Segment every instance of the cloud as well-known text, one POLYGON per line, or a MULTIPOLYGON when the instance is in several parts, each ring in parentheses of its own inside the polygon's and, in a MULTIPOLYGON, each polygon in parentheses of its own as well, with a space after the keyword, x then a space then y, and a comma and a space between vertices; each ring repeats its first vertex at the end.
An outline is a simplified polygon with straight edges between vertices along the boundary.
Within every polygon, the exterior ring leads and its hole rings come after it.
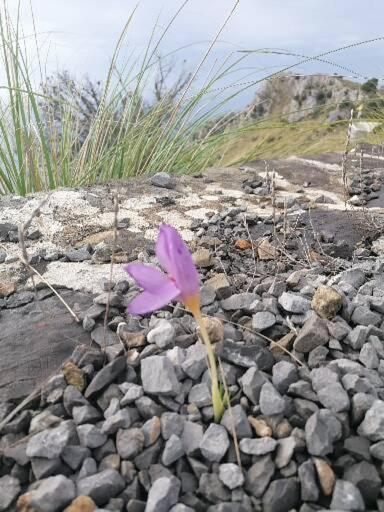
MULTIPOLYGON (((238 7, 221 35, 217 51, 220 58, 230 51, 241 49, 284 48, 294 52, 312 55, 326 50, 373 37, 382 33, 382 23, 384 8, 382 0, 370 0, 369 8, 363 9, 360 0, 339 1, 331 0, 240 0, 238 7)), ((67 68, 79 74, 88 73, 100 77, 104 75, 113 52, 114 46, 125 23, 135 7, 136 0, 55 0, 31 0, 43 53, 49 50, 48 69, 67 68)), ((188 45, 183 54, 193 66, 221 26, 234 4, 234 0, 190 0, 164 38, 164 49, 171 50, 188 45)), ((182 4, 182 0, 141 0, 128 34, 128 48, 144 48, 152 30, 156 23, 159 32, 164 29, 172 16, 182 4)), ((380 45, 342 53, 331 58, 373 75, 378 68, 377 60, 373 59, 380 45)), ((290 62, 289 58, 261 57, 255 54, 249 61, 252 67, 277 66, 284 62, 290 62)), ((30 0, 22 0, 22 22, 25 34, 32 33, 33 29, 28 7, 30 0)))

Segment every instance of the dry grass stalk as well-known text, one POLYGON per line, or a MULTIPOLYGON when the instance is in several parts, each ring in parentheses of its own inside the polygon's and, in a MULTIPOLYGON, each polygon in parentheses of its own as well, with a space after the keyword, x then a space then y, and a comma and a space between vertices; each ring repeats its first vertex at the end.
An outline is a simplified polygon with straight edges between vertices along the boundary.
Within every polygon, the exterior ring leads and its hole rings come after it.
POLYGON ((109 276, 108 287, 108 291, 106 308, 104 316, 103 329, 103 347, 104 353, 106 350, 106 338, 107 326, 110 308, 110 301, 112 289, 113 276, 114 262, 117 245, 118 220, 119 204, 118 192, 116 191, 114 195, 114 213, 113 236, 111 259, 109 276))
POLYGON ((345 144, 345 148, 343 153, 341 166, 342 168, 342 178, 345 200, 346 204, 348 197, 348 193, 347 170, 347 162, 349 151, 349 147, 351 136, 353 119, 354 111, 355 110, 351 109, 350 117, 348 127, 346 139, 345 144))
POLYGON ((241 458, 238 440, 233 413, 232 408, 230 401, 230 397, 228 388, 221 360, 222 359, 218 358, 219 366, 223 384, 225 396, 226 396, 228 401, 227 405, 229 413, 231 420, 231 428, 234 444, 236 456, 239 468, 242 469, 241 458))
POLYGON ((65 307, 78 324, 80 320, 76 314, 68 304, 62 297, 49 283, 30 263, 28 257, 25 241, 25 235, 26 231, 30 226, 34 218, 40 215, 41 209, 47 202, 50 196, 49 195, 43 199, 31 214, 28 220, 24 224, 20 224, 18 230, 19 239, 19 243, 21 251, 21 255, 19 257, 21 261, 26 267, 29 270, 35 290, 36 288, 33 276, 37 275, 44 284, 52 291, 65 307))

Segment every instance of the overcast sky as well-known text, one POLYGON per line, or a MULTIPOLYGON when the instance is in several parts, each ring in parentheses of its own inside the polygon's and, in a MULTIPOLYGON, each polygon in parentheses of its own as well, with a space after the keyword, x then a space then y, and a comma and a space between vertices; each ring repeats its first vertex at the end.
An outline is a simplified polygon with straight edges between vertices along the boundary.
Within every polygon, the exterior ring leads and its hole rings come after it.
MULTIPOLYGON (((316 55, 331 49, 383 36, 384 0, 268 0, 240 0, 237 8, 221 36, 214 55, 221 59, 231 51, 252 50, 263 48, 285 49, 296 54, 316 55)), ((134 7, 138 4, 138 8, 128 33, 129 48, 144 48, 150 33, 157 22, 159 32, 182 4, 181 0, 48 0, 31 0, 34 12, 40 47, 44 54, 48 54, 48 70, 66 69, 78 75, 87 74, 94 78, 103 78, 111 58, 115 44, 134 7)), ((194 68, 235 3, 233 0, 190 0, 175 21, 163 42, 162 53, 186 46, 184 50, 178 53, 180 59, 186 59, 188 68, 194 68)), ((384 42, 380 41, 328 56, 329 60, 344 66, 363 76, 383 77, 384 73, 384 42)), ((247 71, 254 72, 255 79, 262 75, 261 69, 267 67, 273 70, 298 60, 292 57, 252 54, 247 63, 247 71)), ((331 64, 302 65, 297 68, 297 72, 339 72, 345 75, 349 73, 331 65, 331 64)), ((24 32, 27 36, 32 33, 32 22, 27 8, 30 0, 21 0, 23 8, 22 21, 24 32)), ((235 77, 240 80, 246 72, 243 68, 235 77)))

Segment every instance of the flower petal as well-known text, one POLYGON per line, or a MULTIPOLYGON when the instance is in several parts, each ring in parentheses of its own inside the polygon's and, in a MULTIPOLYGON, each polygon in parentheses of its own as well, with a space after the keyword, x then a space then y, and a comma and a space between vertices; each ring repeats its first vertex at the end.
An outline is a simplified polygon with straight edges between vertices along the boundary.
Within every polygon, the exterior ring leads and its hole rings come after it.
POLYGON ((171 226, 164 224, 160 226, 160 230, 156 246, 156 254, 160 263, 175 281, 176 285, 179 289, 181 293, 181 298, 187 298, 198 294, 200 281, 198 273, 189 250, 177 231, 171 226))
POLYGON ((168 276, 155 267, 147 265, 140 263, 132 263, 124 266, 124 270, 135 280, 138 285, 148 291, 155 293, 159 287, 162 287, 170 281, 168 276))
POLYGON ((158 287, 156 291, 145 291, 136 296, 130 303, 127 308, 129 313, 136 315, 143 315, 162 308, 175 299, 180 295, 180 292, 172 281, 168 280, 168 282, 162 286, 158 287))
POLYGON ((175 269, 171 253, 170 252, 170 234, 171 226, 165 225, 167 224, 162 224, 159 229, 159 232, 155 248, 156 256, 160 264, 163 268, 169 275, 174 276, 174 271, 175 269))

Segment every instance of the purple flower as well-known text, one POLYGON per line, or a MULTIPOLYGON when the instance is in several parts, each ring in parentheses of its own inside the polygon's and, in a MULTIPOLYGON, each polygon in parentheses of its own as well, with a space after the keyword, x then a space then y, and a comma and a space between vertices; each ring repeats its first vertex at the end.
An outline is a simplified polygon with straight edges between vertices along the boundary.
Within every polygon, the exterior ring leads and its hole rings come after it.
POLYGON ((138 315, 145 314, 161 308, 176 299, 182 301, 189 309, 199 307, 199 276, 188 248, 176 230, 171 225, 161 224, 156 245, 156 255, 165 273, 154 267, 140 263, 127 264, 124 269, 137 283, 144 290, 128 305, 128 312, 138 315))

